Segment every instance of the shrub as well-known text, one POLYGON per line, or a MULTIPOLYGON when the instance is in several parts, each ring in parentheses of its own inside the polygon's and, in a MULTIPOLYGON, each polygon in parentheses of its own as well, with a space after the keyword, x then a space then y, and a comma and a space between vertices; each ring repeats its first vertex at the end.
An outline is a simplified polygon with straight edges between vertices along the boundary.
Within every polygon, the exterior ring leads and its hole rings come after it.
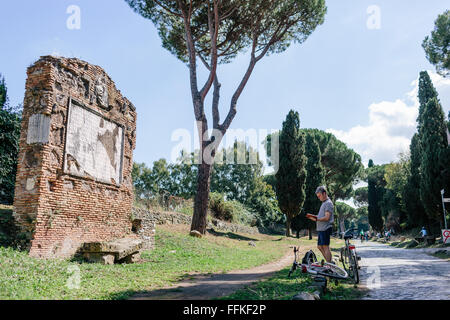
POLYGON ((212 216, 217 219, 230 222, 233 222, 233 212, 234 208, 233 204, 229 201, 225 201, 224 196, 224 194, 212 192, 214 193, 210 193, 209 202, 209 208, 211 211, 212 216))
POLYGON ((233 216, 233 221, 237 223, 253 227, 257 226, 258 222, 257 215, 253 212, 252 212, 245 206, 239 202, 237 201, 230 201, 231 204, 233 208, 232 214, 233 216))
POLYGON ((220 193, 210 192, 209 208, 213 217, 220 220, 231 222, 239 223, 244 225, 253 226, 257 226, 257 218, 255 214, 249 210, 246 206, 239 202, 235 200, 229 201, 225 200, 223 194, 220 193))

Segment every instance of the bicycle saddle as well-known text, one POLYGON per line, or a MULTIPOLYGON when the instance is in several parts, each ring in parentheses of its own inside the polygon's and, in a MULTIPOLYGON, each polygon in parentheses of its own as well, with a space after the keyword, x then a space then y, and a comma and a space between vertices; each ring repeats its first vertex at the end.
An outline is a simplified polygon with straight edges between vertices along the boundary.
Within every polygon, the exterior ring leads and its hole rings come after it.
POLYGON ((351 233, 345 233, 344 236, 344 240, 351 239, 353 238, 353 233, 349 232, 351 233))

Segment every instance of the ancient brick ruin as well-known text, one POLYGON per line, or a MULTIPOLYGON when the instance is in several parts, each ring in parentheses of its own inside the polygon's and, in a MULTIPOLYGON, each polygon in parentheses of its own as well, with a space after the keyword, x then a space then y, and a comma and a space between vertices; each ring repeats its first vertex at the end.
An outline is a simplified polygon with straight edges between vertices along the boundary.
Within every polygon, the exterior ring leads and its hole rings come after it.
POLYGON ((92 241, 108 241, 125 237, 138 238, 132 219, 133 190, 131 177, 133 152, 136 139, 136 111, 131 102, 121 95, 114 83, 102 68, 77 59, 73 59, 45 56, 28 68, 24 103, 17 176, 15 188, 14 217, 23 234, 30 240, 30 255, 37 257, 68 257, 74 254, 82 243, 92 241))

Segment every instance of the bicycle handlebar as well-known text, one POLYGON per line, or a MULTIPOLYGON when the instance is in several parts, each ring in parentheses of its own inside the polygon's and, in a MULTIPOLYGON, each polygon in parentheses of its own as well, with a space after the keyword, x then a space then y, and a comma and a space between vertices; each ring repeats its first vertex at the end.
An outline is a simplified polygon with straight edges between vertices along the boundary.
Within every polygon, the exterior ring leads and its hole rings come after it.
POLYGON ((355 228, 351 228, 353 229, 349 229, 343 232, 344 233, 345 233, 353 231, 357 231, 359 229, 355 228))

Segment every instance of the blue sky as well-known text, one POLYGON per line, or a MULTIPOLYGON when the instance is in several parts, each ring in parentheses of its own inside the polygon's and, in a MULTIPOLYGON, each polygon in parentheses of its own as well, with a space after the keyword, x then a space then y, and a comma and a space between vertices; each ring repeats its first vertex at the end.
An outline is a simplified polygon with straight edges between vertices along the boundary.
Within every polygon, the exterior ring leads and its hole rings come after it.
MULTIPOLYGON (((425 57, 421 43, 433 28, 436 17, 448 8, 448 1, 379 0, 327 0, 328 11, 324 24, 317 29, 303 45, 293 45, 284 53, 267 57, 260 61, 238 103, 238 112, 231 129, 279 129, 290 108, 299 111, 302 127, 323 129, 332 132, 362 155, 364 161, 373 158, 377 164, 395 160, 398 152, 405 150, 414 131, 417 103, 414 97, 416 86, 414 82, 421 70, 434 70, 425 57), (373 4, 380 9, 380 29, 369 29, 366 22, 373 16, 366 11, 373 4)), ((123 94, 129 98, 138 109, 137 144, 134 161, 150 164, 160 158, 171 159, 171 153, 177 142, 171 140, 172 134, 179 128, 194 132, 194 118, 189 86, 187 67, 162 47, 157 33, 151 22, 134 13, 123 0, 16 0, 2 2, 0 14, 0 37, 2 45, 0 52, 0 71, 6 79, 11 104, 19 104, 23 99, 27 67, 43 55, 52 54, 79 58, 102 67, 107 71, 123 94), (70 15, 66 11, 70 5, 78 5, 81 11, 81 25, 79 30, 69 30, 65 24, 70 15)), ((219 77, 222 84, 221 109, 223 119, 233 92, 245 70, 248 56, 242 55, 231 64, 219 67, 219 77)), ((450 80, 432 75, 447 116, 450 104, 450 80)))

